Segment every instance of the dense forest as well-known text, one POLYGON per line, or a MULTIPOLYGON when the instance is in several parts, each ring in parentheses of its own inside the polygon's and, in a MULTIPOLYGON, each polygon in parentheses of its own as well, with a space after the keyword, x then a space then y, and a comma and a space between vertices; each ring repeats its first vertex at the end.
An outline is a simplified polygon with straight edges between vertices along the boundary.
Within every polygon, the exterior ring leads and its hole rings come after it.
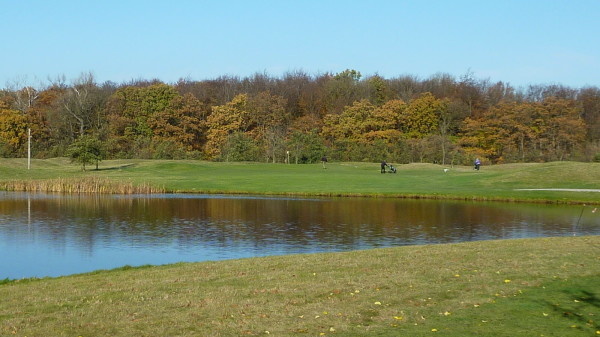
POLYGON ((423 162, 446 164, 470 164, 476 156, 487 163, 534 162, 565 160, 600 161, 600 89, 596 87, 572 88, 561 85, 532 85, 526 88, 515 88, 506 83, 474 78, 470 72, 458 78, 445 74, 439 74, 423 79, 408 75, 388 79, 375 75, 364 78, 357 70, 346 70, 336 74, 309 75, 301 71, 290 72, 278 77, 258 73, 249 77, 224 76, 214 79, 198 81, 185 79, 169 84, 156 80, 136 80, 121 84, 110 82, 97 84, 92 74, 84 74, 70 82, 60 77, 38 87, 14 83, 0 91, 0 157, 23 157, 27 155, 28 129, 31 134, 32 156, 39 158, 70 156, 84 161, 123 158, 188 159, 306 163, 317 162, 324 155, 335 161, 386 161, 398 163, 423 162))

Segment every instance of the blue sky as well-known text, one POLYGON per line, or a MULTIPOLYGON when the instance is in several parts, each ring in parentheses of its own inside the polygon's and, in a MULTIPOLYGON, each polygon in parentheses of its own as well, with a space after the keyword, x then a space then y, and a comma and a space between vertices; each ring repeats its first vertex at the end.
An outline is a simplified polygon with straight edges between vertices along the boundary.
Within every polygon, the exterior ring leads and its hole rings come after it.
POLYGON ((328 72, 336 73, 348 69, 357 69, 364 76, 378 74, 386 78, 410 75, 423 79, 439 73, 448 73, 458 78, 470 71, 475 78, 506 82, 518 87, 533 84, 561 84, 577 88, 591 85, 600 87, 600 0, 474 0, 404 1, 278 0, 151 1, 131 0, 74 1, 58 0, 0 0, 0 28, 2 32, 0 59, 0 89, 14 83, 38 84, 63 75, 69 82, 84 72, 92 72, 99 83, 106 81, 121 83, 136 79, 159 79, 170 84, 181 78, 203 80, 225 75, 245 77, 258 72, 277 77, 289 71, 301 70, 312 75, 328 72))

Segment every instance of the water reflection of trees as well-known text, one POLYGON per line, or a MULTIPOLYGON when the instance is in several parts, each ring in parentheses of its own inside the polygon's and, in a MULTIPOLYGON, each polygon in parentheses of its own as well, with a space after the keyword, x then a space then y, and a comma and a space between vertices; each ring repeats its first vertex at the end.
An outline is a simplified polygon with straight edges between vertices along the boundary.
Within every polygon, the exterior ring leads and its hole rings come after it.
MULTIPOLYGON (((37 238, 58 244, 76 241, 81 248, 92 249, 94 245, 175 245, 190 247, 201 245, 234 246, 242 242, 246 245, 263 248, 272 245, 301 247, 315 245, 338 249, 349 249, 395 245, 449 242, 559 234, 569 229, 579 214, 579 209, 563 206, 426 201, 419 200, 371 199, 342 199, 304 200, 271 198, 161 197, 86 196, 4 198, 0 200, 0 216, 9 222, 28 223, 28 231, 33 231, 37 238)), ((2 226, 3 236, 17 235, 24 228, 17 226, 2 226)), ((600 219, 594 218, 591 225, 580 229, 598 230, 600 219)))

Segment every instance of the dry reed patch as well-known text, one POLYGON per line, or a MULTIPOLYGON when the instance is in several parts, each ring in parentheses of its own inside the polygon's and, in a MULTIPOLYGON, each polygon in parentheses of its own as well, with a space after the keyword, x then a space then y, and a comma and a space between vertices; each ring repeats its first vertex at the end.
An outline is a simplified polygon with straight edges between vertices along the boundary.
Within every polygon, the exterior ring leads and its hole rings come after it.
POLYGON ((119 194, 136 194, 159 193, 164 193, 165 189, 161 187, 156 187, 147 183, 135 184, 131 182, 123 181, 114 181, 106 178, 94 177, 84 177, 80 178, 63 178, 39 180, 20 180, 0 181, 0 190, 11 191, 38 192, 75 193, 96 193, 119 194))

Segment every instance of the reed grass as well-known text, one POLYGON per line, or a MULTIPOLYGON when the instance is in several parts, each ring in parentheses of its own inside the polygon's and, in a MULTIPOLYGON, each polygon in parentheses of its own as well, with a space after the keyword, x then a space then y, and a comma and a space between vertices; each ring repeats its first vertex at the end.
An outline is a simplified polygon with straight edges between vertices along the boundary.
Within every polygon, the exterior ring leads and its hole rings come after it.
POLYGON ((0 181, 0 190, 11 191, 36 192, 78 193, 93 193, 116 194, 135 194, 164 193, 165 189, 161 187, 157 187, 148 183, 143 183, 135 184, 129 181, 114 181, 103 177, 89 176, 91 177, 63 178, 39 180, 18 180, 0 181))

